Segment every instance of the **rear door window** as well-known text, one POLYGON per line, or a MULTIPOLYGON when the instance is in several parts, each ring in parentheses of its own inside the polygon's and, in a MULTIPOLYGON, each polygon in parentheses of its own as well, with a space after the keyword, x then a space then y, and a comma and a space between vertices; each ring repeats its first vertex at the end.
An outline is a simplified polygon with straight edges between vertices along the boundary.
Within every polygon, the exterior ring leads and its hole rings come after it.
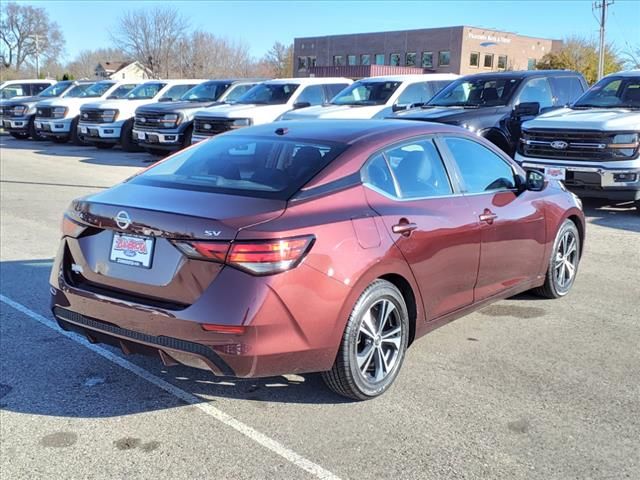
POLYGON ((579 78, 574 76, 560 76, 556 77, 554 76, 549 78, 556 100, 556 106, 563 106, 571 103, 577 99, 584 92, 584 88, 579 78))

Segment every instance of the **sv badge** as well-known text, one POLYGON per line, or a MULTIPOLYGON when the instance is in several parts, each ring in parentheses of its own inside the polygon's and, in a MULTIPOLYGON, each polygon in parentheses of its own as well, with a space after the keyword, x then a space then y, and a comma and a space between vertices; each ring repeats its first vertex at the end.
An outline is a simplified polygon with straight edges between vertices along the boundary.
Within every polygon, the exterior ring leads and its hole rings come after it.
POLYGON ((218 237, 221 233, 221 231, 209 230, 205 230, 204 232, 205 236, 214 237, 218 237))

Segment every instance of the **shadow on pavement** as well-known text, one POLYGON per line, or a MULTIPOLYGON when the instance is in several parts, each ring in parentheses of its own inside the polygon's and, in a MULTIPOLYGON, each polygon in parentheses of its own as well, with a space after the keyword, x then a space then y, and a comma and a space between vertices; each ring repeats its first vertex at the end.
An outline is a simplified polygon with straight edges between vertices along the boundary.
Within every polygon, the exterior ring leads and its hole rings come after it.
MULTIPOLYGON (((2 362, 0 373, 0 409, 13 412, 52 416, 93 418, 119 416, 173 408, 184 404, 184 402, 115 364, 73 342, 2 302, 0 328, 0 355, 2 362)), ((106 349, 185 391, 197 396, 204 402, 214 402, 222 397, 259 402, 336 404, 349 402, 327 390, 318 374, 291 375, 257 379, 242 379, 217 377, 206 371, 181 366, 166 368, 158 358, 123 354, 120 350, 101 345, 106 349)), ((52 259, 28 261, 7 261, 0 263, 0 290, 4 296, 23 305, 55 323, 49 310, 49 293, 48 281, 52 259)))
POLYGON ((636 232, 640 232, 640 210, 630 202, 617 204, 604 200, 590 199, 582 199, 585 214, 588 223, 606 227, 631 231, 636 232))

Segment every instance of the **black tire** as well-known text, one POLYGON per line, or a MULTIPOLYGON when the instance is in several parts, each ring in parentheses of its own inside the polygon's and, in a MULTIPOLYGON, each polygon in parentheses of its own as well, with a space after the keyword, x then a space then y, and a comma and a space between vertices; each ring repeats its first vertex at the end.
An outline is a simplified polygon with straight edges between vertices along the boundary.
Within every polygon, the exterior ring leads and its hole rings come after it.
POLYGON ((640 200, 639 200, 635 202, 636 213, 639 215, 640 215, 640 200))
POLYGON ((560 298, 568 294, 574 282, 578 272, 578 267, 580 259, 581 243, 578 229, 573 221, 566 219, 559 229, 554 242, 545 277, 545 283, 540 287, 533 290, 535 294, 545 298, 554 299, 560 298), (570 271, 566 263, 563 267, 558 259, 558 255, 563 256, 567 253, 566 250, 570 250, 567 257, 567 261, 573 264, 573 272, 568 280, 565 273, 570 271), (569 239, 567 244, 563 244, 563 240, 567 235, 569 239), (571 239, 575 239, 575 244, 571 248, 571 239), (566 283, 562 284, 560 278, 565 279, 566 283))
POLYGON ((185 131, 183 135, 182 148, 181 146, 182 149, 186 148, 190 146, 192 141, 193 126, 191 124, 185 131))
POLYGON ((334 364, 331 370, 322 373, 323 380, 329 388, 340 395, 357 400, 366 400, 379 396, 389 388, 397 377, 403 362, 408 344, 409 332, 409 319, 407 307, 400 291, 390 282, 379 279, 368 286, 357 301, 348 320, 334 364), (379 365, 386 364, 387 359, 393 363, 387 373, 378 380, 369 378, 369 370, 376 374, 379 365), (365 332, 365 317, 370 312, 376 332, 375 337, 365 332), (392 330, 383 328, 379 330, 378 314, 388 320, 392 330), (382 339, 400 328, 397 338, 397 349, 391 341, 382 339), (383 315, 384 305, 392 305, 388 315, 383 315), (364 361, 364 373, 358 363, 359 353, 364 361), (384 355, 385 361, 379 355, 384 355), (385 345, 388 349, 384 352, 385 345))
POLYGON ((69 141, 74 145, 79 146, 84 146, 88 145, 81 137, 78 133, 79 116, 74 118, 71 124, 70 131, 69 141))
POLYGON ((32 116, 29 121, 28 127, 29 135, 30 138, 35 141, 42 141, 46 140, 46 137, 44 137, 38 134, 35 127, 35 116, 32 116))
POLYGON ((16 132, 9 132, 9 133, 13 138, 21 140, 25 140, 29 138, 29 134, 28 133, 16 132))
POLYGON ((138 144, 134 142, 133 137, 133 118, 124 123, 122 128, 120 140, 120 144, 123 150, 127 152, 139 152, 144 151, 138 144))
POLYGON ((114 143, 101 142, 97 142, 93 144, 95 145, 94 146, 99 149, 104 150, 112 149, 115 145, 114 143))

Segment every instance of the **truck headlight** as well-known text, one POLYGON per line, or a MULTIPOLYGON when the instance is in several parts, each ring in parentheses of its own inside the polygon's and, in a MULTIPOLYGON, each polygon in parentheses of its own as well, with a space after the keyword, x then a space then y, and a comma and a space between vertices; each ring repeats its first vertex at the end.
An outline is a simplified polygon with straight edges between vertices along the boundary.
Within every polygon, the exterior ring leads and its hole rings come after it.
POLYGON ((613 137, 612 143, 608 144, 608 148, 612 149, 614 156, 618 157, 627 158, 633 157, 637 152, 639 144, 639 137, 638 133, 626 133, 624 134, 618 134, 613 137))
POLYGON ((18 117, 22 116, 27 112, 28 108, 27 106, 23 105, 17 105, 13 107, 12 112, 12 116, 18 117))
POLYGON ((248 118, 238 118, 240 119, 235 119, 233 122, 233 126, 236 127, 244 127, 252 125, 252 119, 248 118))
POLYGON ((52 111, 52 114, 53 118, 63 118, 65 117, 68 110, 66 107, 54 107, 52 111))
POLYGON ((165 128, 169 128, 174 126, 180 123, 180 119, 181 119, 180 115, 175 113, 173 114, 165 114, 160 120, 161 124, 162 123, 165 128))
POLYGON ((101 115, 103 122, 108 123, 115 121, 119 112, 117 111, 119 110, 105 110, 103 111, 102 111, 101 115))

